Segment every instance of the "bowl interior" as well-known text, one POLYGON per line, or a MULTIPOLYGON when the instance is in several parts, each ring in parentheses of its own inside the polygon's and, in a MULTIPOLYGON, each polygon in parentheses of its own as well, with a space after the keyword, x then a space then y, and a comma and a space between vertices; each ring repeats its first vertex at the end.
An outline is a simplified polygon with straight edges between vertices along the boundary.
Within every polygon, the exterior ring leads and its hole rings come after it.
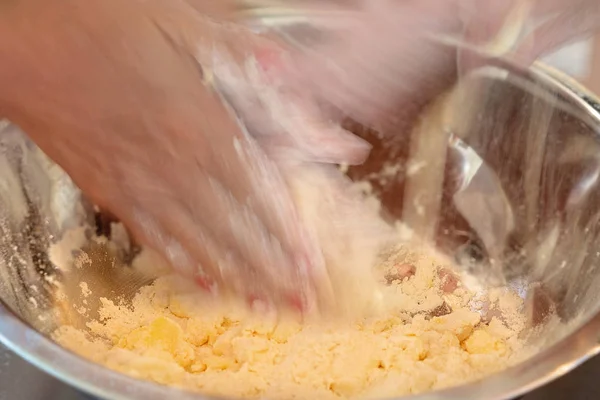
MULTIPOLYGON (((594 99, 541 65, 526 71, 503 66, 494 66, 471 75, 456 92, 451 112, 423 130, 417 119, 411 129, 388 127, 386 131, 374 132, 348 120, 347 127, 373 144, 373 153, 364 165, 350 168, 347 174, 355 181, 368 181, 381 202, 387 217, 402 220, 433 240, 438 249, 474 271, 486 271, 516 288, 526 301, 531 337, 541 352, 570 335, 597 314, 600 307, 600 223, 600 135, 600 109, 594 99), (421 160, 423 148, 437 148, 437 156, 421 160), (439 185, 430 187, 437 175, 439 185), (419 209, 425 205, 425 218, 419 209)), ((101 233, 112 234, 110 220, 88 203, 62 170, 54 164, 15 126, 4 123, 0 132, 0 298, 2 305, 33 329, 47 336, 61 323, 83 324, 94 317, 98 301, 87 305, 89 312, 84 318, 75 311, 84 299, 77 285, 85 278, 96 297, 129 297, 150 278, 136 275, 128 266, 136 247, 129 244, 118 247, 85 244, 92 261, 88 269, 61 269, 51 261, 52 245, 62 239, 72 228, 87 225, 101 233), (57 296, 57 287, 61 287, 63 295, 57 296)))

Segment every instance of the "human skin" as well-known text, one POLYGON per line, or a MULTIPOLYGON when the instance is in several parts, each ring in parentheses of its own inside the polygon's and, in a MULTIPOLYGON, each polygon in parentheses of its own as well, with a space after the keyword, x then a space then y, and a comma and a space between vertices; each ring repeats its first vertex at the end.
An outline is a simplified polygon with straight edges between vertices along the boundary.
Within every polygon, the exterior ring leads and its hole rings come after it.
MULTIPOLYGON (((329 39, 317 48, 312 48, 298 59, 299 80, 302 86, 311 90, 324 101, 333 104, 363 124, 384 130, 389 126, 394 126, 394 132, 402 132, 414 125, 414 119, 430 101, 455 83, 458 76, 474 66, 470 51, 440 43, 438 39, 444 35, 456 38, 469 45, 480 47, 495 39, 516 4, 525 4, 528 0, 471 0, 373 1, 356 1, 344 21, 330 30, 329 39)), ((502 55, 526 66, 535 60, 569 42, 591 36, 600 26, 600 2, 593 0, 530 0, 531 6, 527 14, 529 22, 543 20, 530 33, 521 35, 502 55)))
MULTIPOLYGON (((122 220, 142 243, 158 250, 176 269, 206 287, 227 286, 250 298, 265 297, 274 302, 302 306, 310 301, 312 270, 321 269, 318 244, 307 234, 268 144, 255 140, 222 102, 220 96, 206 81, 216 49, 239 61, 258 52, 279 52, 279 45, 234 26, 214 23, 231 19, 232 3, 201 0, 88 0, 0 0, 0 113, 22 127, 39 146, 64 169, 92 200, 122 220)), ((465 32, 472 42, 486 41, 495 34, 509 8, 506 2, 478 2, 478 8, 466 8, 455 1, 426 0, 417 2, 379 2, 377 7, 357 7, 348 25, 333 29, 329 40, 311 51, 295 53, 295 65, 282 71, 293 89, 332 105, 368 124, 379 124, 392 114, 408 123, 421 107, 456 77, 457 51, 432 42, 428 34, 465 32), (343 74, 331 69, 331 65, 343 66, 343 74)), ((599 5, 593 1, 539 0, 537 12, 561 11, 561 17, 521 42, 514 54, 528 61, 571 38, 586 34, 594 28, 599 5), (575 23, 568 16, 585 11, 586 23, 575 23)), ((313 132, 308 150, 313 158, 325 162, 360 163, 369 149, 359 142, 336 132, 313 132)), ((252 120, 269 120, 268 114, 254 109, 252 120)))
MULTIPOLYGON (((304 229, 279 168, 222 101, 219 93, 206 82, 217 52, 241 61, 258 49, 278 49, 276 45, 235 26, 218 24, 194 11, 186 2, 174 0, 88 0, 5 0, 0 3, 0 88, 0 113, 21 127, 47 154, 63 168, 90 199, 125 223, 140 242, 157 250, 178 270, 209 290, 220 284, 250 298, 266 298, 277 304, 292 304, 301 308, 311 299, 311 270, 319 268, 318 248, 304 229)), ((337 162, 363 160, 369 147, 347 134, 328 155, 326 149, 316 149, 313 153, 337 162)), ((223 10, 212 7, 209 15, 219 15, 223 10)), ((194 2, 195 9, 205 11, 202 2, 194 2)))

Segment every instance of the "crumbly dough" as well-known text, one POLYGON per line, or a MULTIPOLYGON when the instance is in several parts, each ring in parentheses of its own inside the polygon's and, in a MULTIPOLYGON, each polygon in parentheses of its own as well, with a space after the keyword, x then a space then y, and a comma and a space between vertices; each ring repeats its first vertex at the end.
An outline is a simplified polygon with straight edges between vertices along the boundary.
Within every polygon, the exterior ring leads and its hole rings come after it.
POLYGON ((58 343, 91 360, 131 376, 209 394, 245 398, 304 399, 384 398, 419 393, 472 381, 501 370, 517 360, 516 355, 523 346, 518 333, 525 327, 521 299, 508 289, 497 289, 493 295, 477 295, 466 289, 449 267, 435 260, 399 247, 378 268, 385 310, 379 315, 353 320, 301 320, 296 316, 253 311, 233 300, 213 299, 177 276, 164 276, 140 290, 130 303, 120 305, 103 298, 99 319, 87 324, 87 331, 64 325, 54 335, 58 343))

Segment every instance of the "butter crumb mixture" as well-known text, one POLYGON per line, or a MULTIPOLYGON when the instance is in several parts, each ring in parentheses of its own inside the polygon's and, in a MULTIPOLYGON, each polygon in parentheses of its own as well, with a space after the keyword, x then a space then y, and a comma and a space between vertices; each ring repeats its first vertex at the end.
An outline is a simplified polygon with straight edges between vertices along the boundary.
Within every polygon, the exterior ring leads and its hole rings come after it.
POLYGON ((87 323, 87 332, 67 325, 62 327, 53 335, 59 343, 84 357, 130 376, 214 395, 244 398, 299 399, 381 398, 415 394, 469 382, 499 371, 515 362, 518 350, 524 346, 518 336, 525 324, 520 297, 507 289, 496 290, 493 296, 471 293, 449 268, 432 259, 402 250, 392 254, 379 268, 385 310, 378 314, 353 321, 321 320, 300 321, 292 316, 255 313, 234 300, 214 299, 176 276, 164 276, 140 290, 130 304, 117 304, 103 298, 98 320, 87 323), (489 316, 475 309, 474 304, 484 304, 489 316))

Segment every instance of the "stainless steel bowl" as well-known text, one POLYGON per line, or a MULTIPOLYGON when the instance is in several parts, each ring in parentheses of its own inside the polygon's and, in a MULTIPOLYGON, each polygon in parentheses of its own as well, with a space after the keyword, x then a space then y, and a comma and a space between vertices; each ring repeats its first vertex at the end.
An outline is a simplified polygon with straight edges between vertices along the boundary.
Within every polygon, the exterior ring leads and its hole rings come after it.
MULTIPOLYGON (((439 126, 444 138, 444 157, 440 163, 443 176, 439 222, 432 231, 439 249, 480 267, 501 269, 501 275, 527 299, 532 343, 540 350, 520 364, 484 380, 441 391, 410 397, 414 399, 464 399, 469 398, 510 399, 563 375, 588 358, 600 352, 600 223, 600 103, 595 96, 564 76, 540 64, 525 70, 498 63, 463 82, 460 102, 469 112, 460 112, 461 120, 446 120, 439 126), (465 195, 472 209, 460 208, 465 195)), ((55 281, 67 286, 79 282, 82 273, 88 283, 92 275, 108 296, 129 296, 144 282, 143 278, 127 276, 127 255, 104 248, 95 249, 94 268, 68 272, 57 269, 48 258, 49 246, 63 237, 67 229, 86 223, 103 230, 102 219, 61 170, 55 165, 17 128, 5 122, 0 125, 0 341, 33 364, 64 381, 101 398, 198 399, 207 397, 130 378, 89 362, 55 344, 48 335, 65 319, 74 322, 68 308, 80 301, 74 293, 61 301, 55 297, 55 281)), ((365 165, 349 170, 352 179, 370 179, 389 216, 404 217, 411 211, 404 200, 411 177, 407 168, 398 168, 384 179, 372 176, 390 162, 404 166, 418 133, 384 136, 356 126, 349 126, 374 144, 374 152, 365 165)))

